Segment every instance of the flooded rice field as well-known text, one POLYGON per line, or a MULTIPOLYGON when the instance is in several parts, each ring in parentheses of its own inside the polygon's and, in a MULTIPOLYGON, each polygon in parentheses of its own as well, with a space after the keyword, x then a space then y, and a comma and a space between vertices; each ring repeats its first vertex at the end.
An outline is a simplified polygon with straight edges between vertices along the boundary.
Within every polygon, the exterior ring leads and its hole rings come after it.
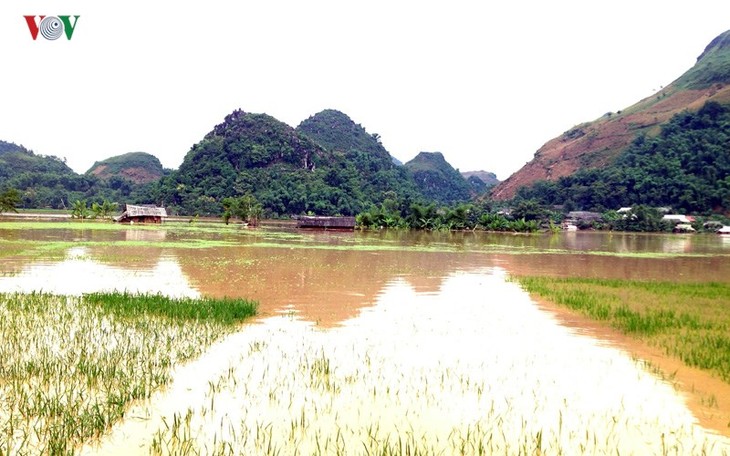
MULTIPOLYGON (((730 282, 730 243, 719 237, 565 233, 554 235, 520 236, 473 233, 370 233, 304 232, 282 229, 244 230, 232 227, 167 227, 152 229, 46 229, 34 226, 17 229, 3 225, 0 236, 0 293, 40 291, 76 296, 93 291, 112 289, 180 296, 237 296, 258 300, 260 316, 218 341, 193 361, 175 366, 170 383, 146 400, 135 401, 107 433, 74 449, 81 454, 729 454, 727 423, 710 425, 681 389, 655 367, 662 364, 591 322, 534 300, 510 277, 522 275, 647 279, 698 282, 730 282)), ((722 383, 714 389, 714 408, 727 407, 730 395, 722 383)), ((33 452, 11 445, 19 455, 33 452)), ((0 405, 0 427, 6 418, 0 405)))

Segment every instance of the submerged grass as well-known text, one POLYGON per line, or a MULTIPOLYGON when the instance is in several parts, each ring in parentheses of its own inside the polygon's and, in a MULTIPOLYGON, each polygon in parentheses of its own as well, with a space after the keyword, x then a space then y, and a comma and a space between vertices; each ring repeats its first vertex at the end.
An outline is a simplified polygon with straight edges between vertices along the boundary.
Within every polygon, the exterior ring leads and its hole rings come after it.
POLYGON ((730 284, 720 283, 680 283, 660 281, 639 281, 577 278, 520 277, 516 278, 524 289, 559 305, 567 307, 595 319, 607 322, 612 327, 661 348, 666 354, 677 357, 688 365, 709 371, 730 384, 730 290, 730 284))
MULTIPOLYGON (((522 336, 494 337, 505 345, 482 343, 501 332, 498 326, 519 327, 520 323, 508 322, 491 312, 461 314, 471 320, 451 319, 460 309, 443 316, 443 303, 413 305, 413 315, 426 316, 415 325, 405 314, 362 322, 365 326, 322 331, 284 315, 241 335, 235 346, 245 348, 219 367, 197 399, 167 410, 157 426, 148 426, 154 432, 149 455, 211 454, 230 455, 509 455, 638 454, 686 455, 727 454, 727 448, 702 435, 697 429, 657 417, 676 417, 671 408, 665 408, 660 396, 648 391, 646 418, 637 415, 636 403, 646 400, 616 394, 613 362, 597 363, 592 356, 584 365, 586 380, 579 386, 552 371, 561 358, 571 358, 547 348, 521 348, 510 354, 508 347, 522 336), (560 384, 570 391, 605 390, 611 398, 602 406, 588 397, 564 391, 560 384), (459 320, 458 331, 445 330, 438 325, 459 320), (376 330, 378 337, 368 337, 376 330)), ((576 350, 579 359, 589 353, 576 350)), ((638 380, 630 386, 642 389, 638 380)), ((408 306, 399 299, 398 307, 408 306)))
POLYGON ((79 444, 101 434, 122 417, 130 401, 147 398, 157 389, 170 381, 172 368, 199 355, 208 345, 236 328, 236 323, 255 313, 256 304, 244 300, 172 299, 157 295, 138 295, 103 293, 74 297, 34 293, 30 294, 0 294, 0 445, 0 454, 71 454, 79 444))

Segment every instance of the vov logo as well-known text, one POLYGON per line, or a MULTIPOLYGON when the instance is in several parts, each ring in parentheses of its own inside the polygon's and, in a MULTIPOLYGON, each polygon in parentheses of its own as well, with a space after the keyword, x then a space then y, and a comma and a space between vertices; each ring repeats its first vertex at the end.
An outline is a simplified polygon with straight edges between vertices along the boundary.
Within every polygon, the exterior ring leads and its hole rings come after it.
POLYGON ((71 16, 67 15, 51 16, 35 16, 27 15, 23 16, 27 23, 32 39, 36 40, 39 34, 47 40, 56 40, 65 34, 68 40, 71 40, 73 34, 78 21, 79 15, 71 16), (70 19, 73 18, 73 25, 70 19))

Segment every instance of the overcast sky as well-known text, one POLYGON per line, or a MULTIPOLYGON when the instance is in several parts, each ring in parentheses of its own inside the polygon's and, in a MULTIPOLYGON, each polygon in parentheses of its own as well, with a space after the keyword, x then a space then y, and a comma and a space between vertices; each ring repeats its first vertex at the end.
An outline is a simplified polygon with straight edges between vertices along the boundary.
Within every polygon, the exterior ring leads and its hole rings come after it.
POLYGON ((95 161, 132 151, 152 152, 169 168, 178 168, 188 150, 234 109, 271 115, 292 126, 326 108, 341 110, 371 133, 379 133, 386 148, 399 160, 408 161, 421 151, 439 151, 459 170, 489 170, 503 180, 528 162, 541 145, 575 125, 624 108, 658 90, 687 71, 712 38, 730 28, 730 0, 665 1, 641 0, 502 1, 292 0, 0 0, 0 75, 0 139, 24 145, 39 154, 62 156, 76 172, 85 172, 95 161), (71 39, 33 40, 23 15, 80 15, 71 39))

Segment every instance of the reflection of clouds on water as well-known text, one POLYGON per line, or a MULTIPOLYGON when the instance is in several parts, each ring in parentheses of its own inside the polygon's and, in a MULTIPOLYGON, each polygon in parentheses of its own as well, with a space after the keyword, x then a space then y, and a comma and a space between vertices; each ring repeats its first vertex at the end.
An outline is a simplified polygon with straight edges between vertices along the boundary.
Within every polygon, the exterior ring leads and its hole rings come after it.
POLYGON ((8 277, 0 277, 0 292, 24 292, 39 291, 56 294, 73 295, 99 291, 125 291, 133 293, 158 293, 175 297, 187 296, 196 297, 200 293, 192 288, 176 260, 170 257, 162 258, 152 268, 131 270, 104 265, 92 260, 86 247, 75 247, 68 250, 65 260, 57 262, 44 262, 25 266, 15 275, 8 277))

